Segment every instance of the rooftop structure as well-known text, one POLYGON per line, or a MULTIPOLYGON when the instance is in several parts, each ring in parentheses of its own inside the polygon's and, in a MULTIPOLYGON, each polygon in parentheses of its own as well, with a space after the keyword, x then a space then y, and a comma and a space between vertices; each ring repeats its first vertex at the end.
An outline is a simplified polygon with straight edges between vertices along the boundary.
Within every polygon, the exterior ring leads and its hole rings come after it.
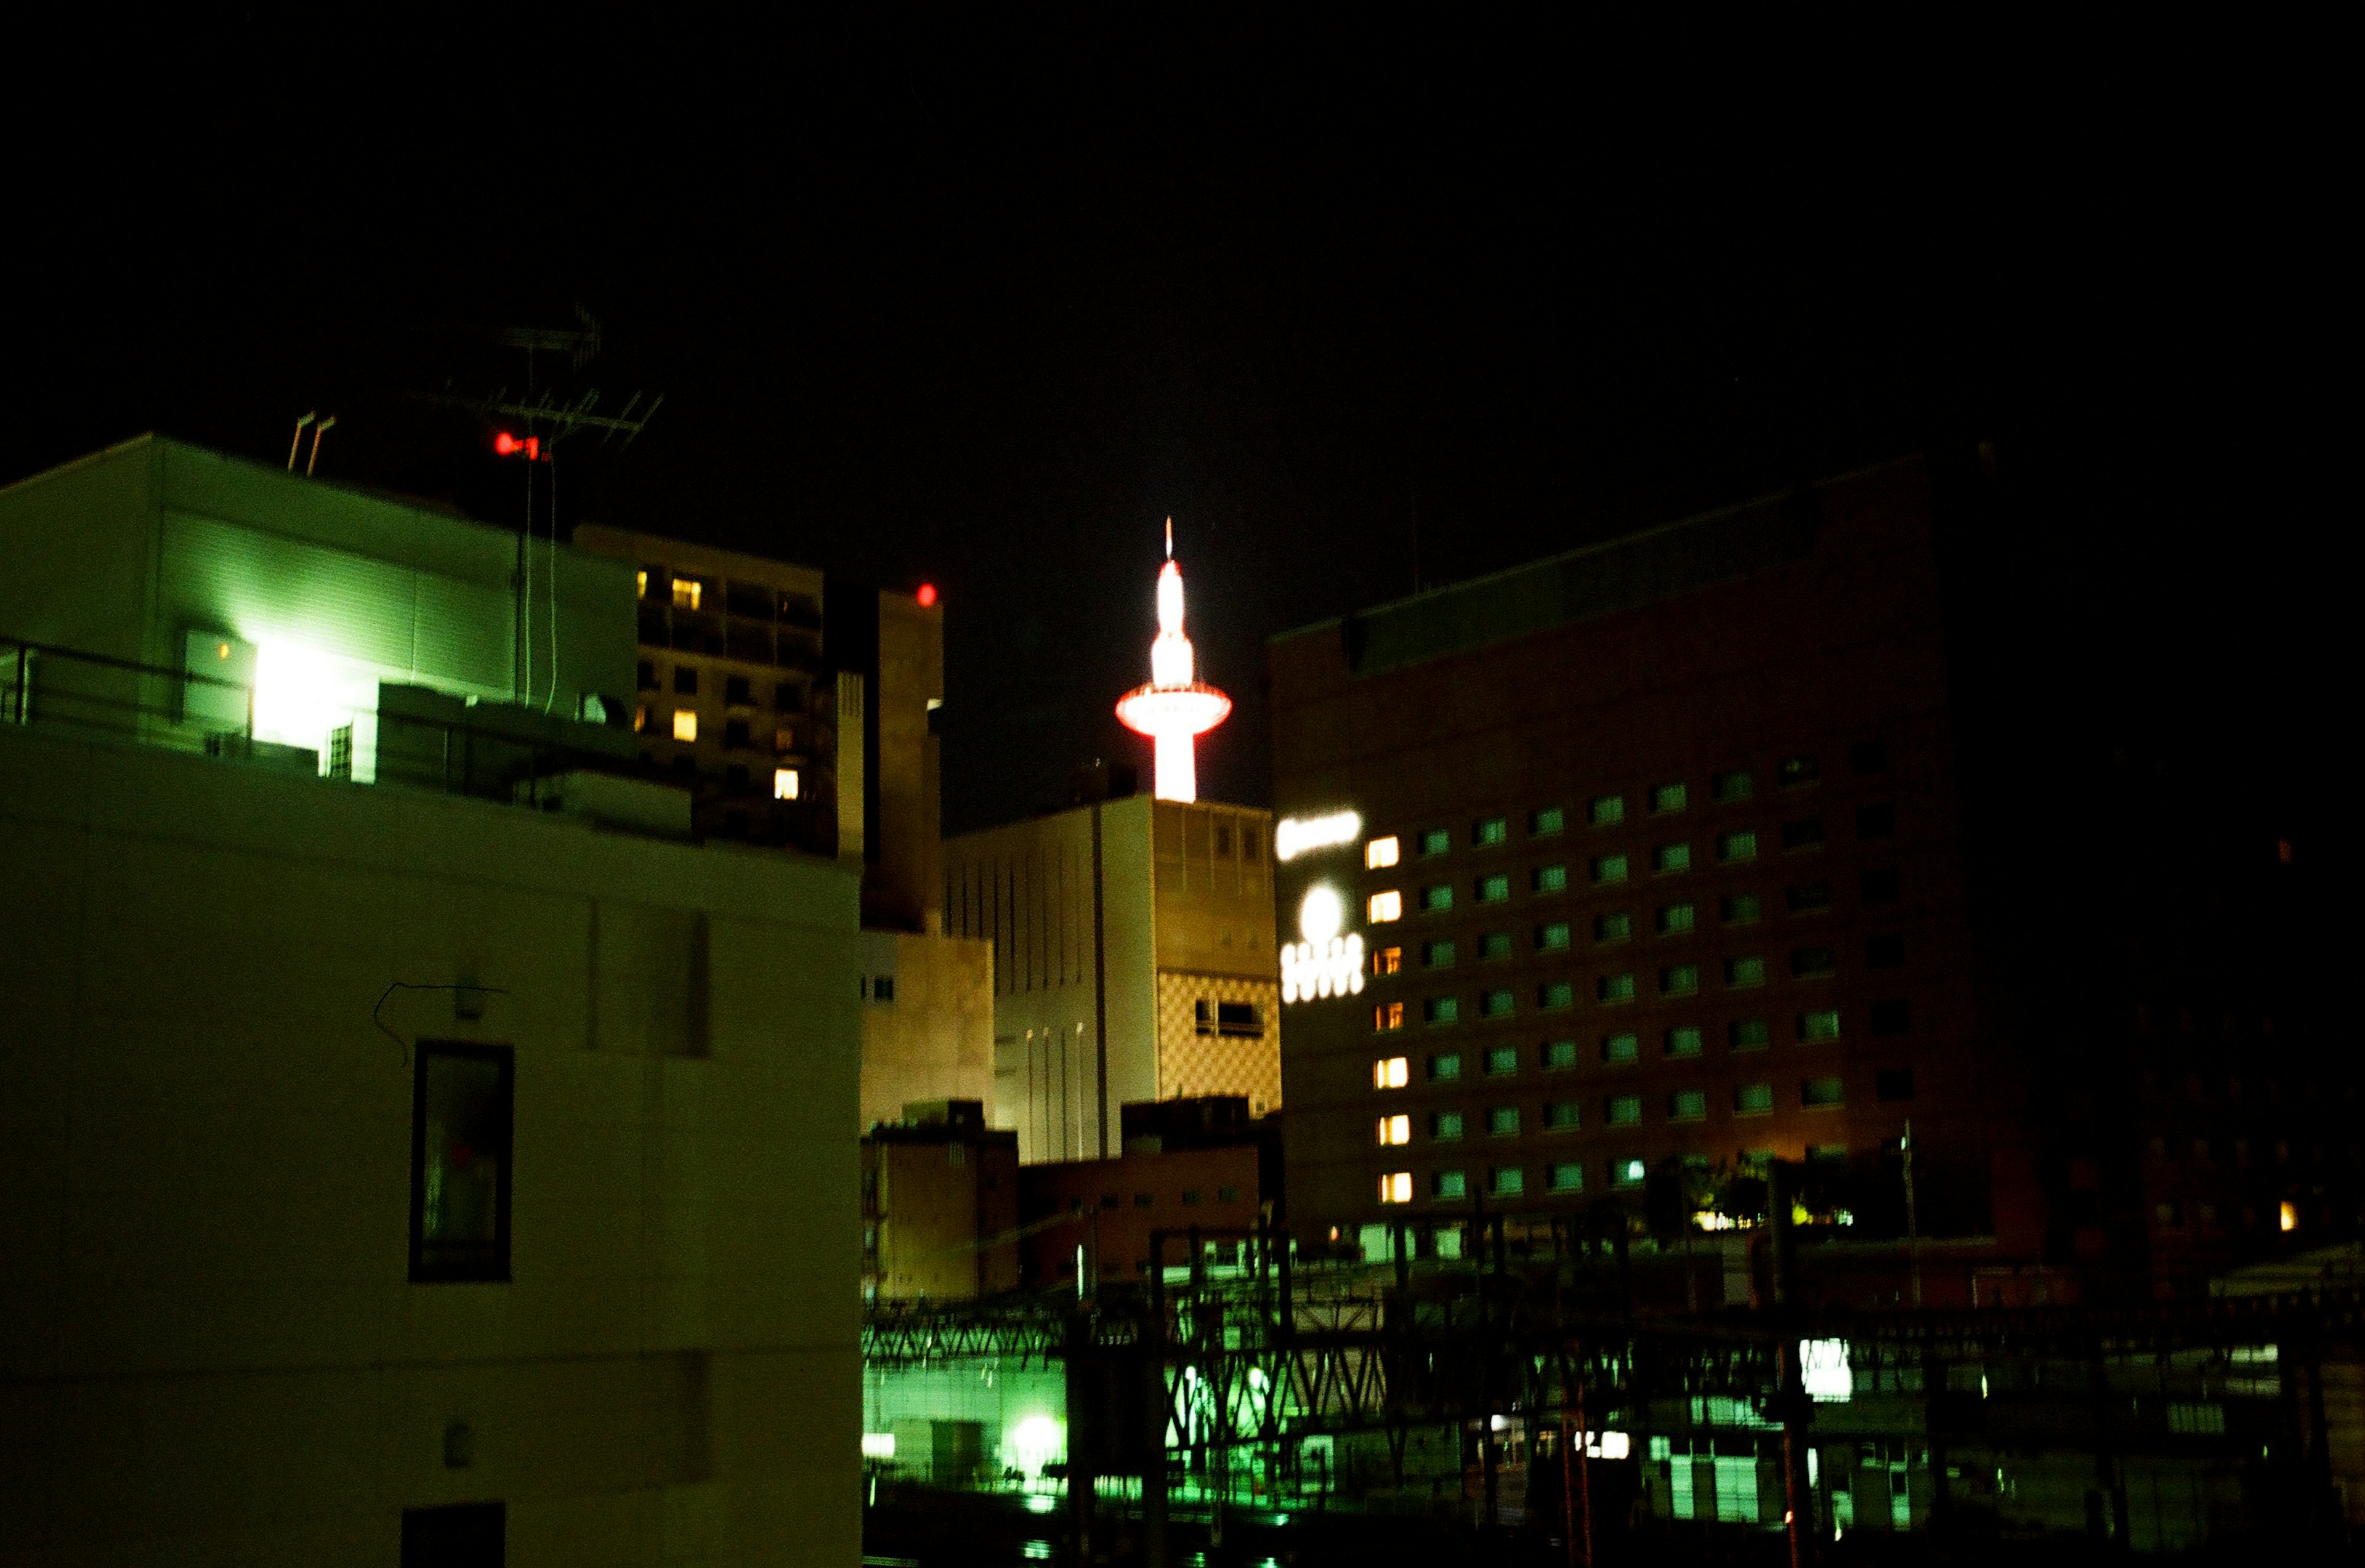
POLYGON ((1156 598, 1160 631, 1151 646, 1151 681, 1126 693, 1116 705, 1116 715, 1129 729, 1152 738, 1154 745, 1154 796, 1160 800, 1188 803, 1196 800, 1195 738, 1220 724, 1231 709, 1228 695, 1196 678, 1194 651, 1183 631, 1183 589, 1180 566, 1172 558, 1171 520, 1167 526, 1167 559, 1159 575, 1156 598))

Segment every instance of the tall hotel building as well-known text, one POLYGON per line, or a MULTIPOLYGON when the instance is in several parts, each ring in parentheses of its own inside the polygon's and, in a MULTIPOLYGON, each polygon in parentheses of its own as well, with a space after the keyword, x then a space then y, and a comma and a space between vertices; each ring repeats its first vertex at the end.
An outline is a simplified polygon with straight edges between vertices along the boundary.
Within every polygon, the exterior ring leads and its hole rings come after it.
POLYGON ((1279 831, 1317 844, 1279 868, 1283 936, 1361 945, 1355 982, 1295 988, 1287 1002, 1288 1190, 1297 1234, 1451 1236, 1475 1210, 1541 1220, 1586 1209, 1640 1215, 1653 1178, 1799 1160, 1844 1236, 1958 1238, 1947 1297, 2020 1270, 2075 1271, 2090 1289, 2172 1290, 2270 1248, 2354 1234, 2358 1192, 2353 1073, 2316 1049, 2288 981, 2297 946, 2258 935, 2289 920, 2274 841, 2158 804, 2160 769, 2134 767, 2090 713, 2063 713, 2064 671, 2043 629, 1997 603, 2016 556, 1981 476, 1912 458, 1276 636, 1270 655, 1279 831), (1911 1199, 1900 1146, 1911 1126, 1911 1199))

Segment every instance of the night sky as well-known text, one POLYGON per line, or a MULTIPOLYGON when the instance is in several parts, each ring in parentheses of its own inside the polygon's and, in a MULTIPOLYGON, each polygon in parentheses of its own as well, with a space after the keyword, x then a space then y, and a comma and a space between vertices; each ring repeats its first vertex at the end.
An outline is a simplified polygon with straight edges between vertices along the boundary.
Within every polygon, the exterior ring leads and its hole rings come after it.
POLYGON ((1158 13, 964 33, 914 15, 833 28, 468 12, 336 22, 319 10, 199 8, 123 61, 70 49, 15 115, 0 478, 12 479, 149 428, 275 463, 300 412, 335 412, 323 476, 451 499, 490 522, 514 521, 521 471, 490 456, 488 428, 413 396, 524 387, 524 361, 493 334, 595 315, 607 345, 589 367, 537 366, 559 392, 664 393, 664 409, 631 450, 564 449, 561 518, 648 529, 944 594, 948 626, 947 827, 973 827, 1059 801, 1075 761, 1148 756, 1108 710, 1146 671, 1161 520, 1173 516, 1203 672, 1239 704, 1201 755, 1204 794, 1256 803, 1267 796, 1262 638, 1367 603, 1901 452, 1990 441, 2023 510, 1996 547, 2050 582, 2061 622, 2027 628, 2046 678, 2159 719, 2214 766, 2295 775, 2329 747, 2315 710, 2337 655, 2329 533, 2353 532, 2356 503, 2328 477, 2353 397, 2322 394, 2352 312, 2331 303, 2341 215, 2322 149, 2339 144, 2303 39, 2013 37, 1994 16, 1930 38, 1707 30, 1642 40, 1544 16, 1417 21, 1350 11, 1219 29, 1158 13))

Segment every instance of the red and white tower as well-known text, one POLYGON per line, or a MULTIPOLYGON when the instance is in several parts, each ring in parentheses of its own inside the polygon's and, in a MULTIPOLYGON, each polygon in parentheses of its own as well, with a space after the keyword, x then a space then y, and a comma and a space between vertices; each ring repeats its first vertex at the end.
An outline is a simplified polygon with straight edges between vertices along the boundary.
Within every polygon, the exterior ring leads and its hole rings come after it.
POLYGON ((1195 679, 1193 647, 1183 632, 1183 589, 1179 566, 1172 558, 1171 519, 1167 523, 1167 558, 1157 582, 1157 606, 1160 632, 1150 646, 1151 681, 1126 693, 1116 704, 1115 714, 1127 727, 1154 740, 1154 796, 1159 799, 1186 802, 1196 801, 1194 739, 1222 722, 1231 709, 1230 698, 1223 691, 1195 679))

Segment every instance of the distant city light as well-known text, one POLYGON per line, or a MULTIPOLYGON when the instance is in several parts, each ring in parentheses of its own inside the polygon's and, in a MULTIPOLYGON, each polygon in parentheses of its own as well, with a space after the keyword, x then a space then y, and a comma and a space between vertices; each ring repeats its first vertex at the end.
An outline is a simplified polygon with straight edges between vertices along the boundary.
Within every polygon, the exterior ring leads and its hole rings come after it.
POLYGON ((896 1441, 893 1433, 863 1433, 860 1438, 861 1456, 866 1459, 885 1462, 893 1460, 896 1452, 896 1441))
POLYGON ((1834 1403, 1846 1402, 1852 1397, 1853 1386, 1848 1341, 1838 1338, 1800 1340, 1799 1347, 1803 1389, 1816 1402, 1834 1403))
POLYGON ((2291 1201, 2284 1201, 2280 1204, 2279 1219, 2279 1229, 2283 1232, 2293 1232, 2298 1228, 2299 1217, 2296 1204, 2291 1201))
POLYGON ((936 604, 938 598, 937 590, 932 583, 923 583, 916 591, 916 601, 923 607, 932 607, 936 604))
POLYGON ((1301 907, 1299 921, 1302 942, 1283 945, 1280 957, 1282 1000, 1286 1003, 1323 997, 1360 993, 1363 987, 1363 944, 1360 934, 1338 935, 1344 921, 1344 904, 1336 890, 1326 884, 1317 884, 1307 891, 1301 907))
POLYGON ((1303 853, 1352 842, 1362 830, 1362 818, 1357 812, 1344 811, 1317 817, 1283 819, 1275 825, 1274 850, 1277 858, 1285 862, 1303 853))

